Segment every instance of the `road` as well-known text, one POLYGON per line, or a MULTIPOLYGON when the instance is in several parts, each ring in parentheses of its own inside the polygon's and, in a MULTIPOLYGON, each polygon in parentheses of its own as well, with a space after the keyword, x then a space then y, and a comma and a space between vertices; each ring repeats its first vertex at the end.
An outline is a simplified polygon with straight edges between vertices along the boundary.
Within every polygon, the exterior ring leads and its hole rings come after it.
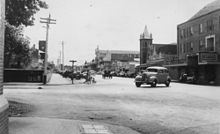
POLYGON ((75 81, 75 85, 72 85, 70 80, 64 79, 57 74, 53 74, 51 82, 46 86, 41 86, 43 89, 38 89, 39 86, 17 86, 16 87, 5 86, 4 95, 8 100, 31 104, 32 111, 27 113, 23 116, 30 117, 40 117, 66 119, 88 121, 104 123, 128 128, 142 134, 198 134, 220 134, 220 88, 213 86, 206 86, 178 83, 172 82, 169 88, 164 85, 158 85, 155 88, 145 85, 139 88, 135 87, 133 79, 125 78, 102 79, 100 76, 96 76, 97 83, 93 84, 83 84, 83 81, 75 81))

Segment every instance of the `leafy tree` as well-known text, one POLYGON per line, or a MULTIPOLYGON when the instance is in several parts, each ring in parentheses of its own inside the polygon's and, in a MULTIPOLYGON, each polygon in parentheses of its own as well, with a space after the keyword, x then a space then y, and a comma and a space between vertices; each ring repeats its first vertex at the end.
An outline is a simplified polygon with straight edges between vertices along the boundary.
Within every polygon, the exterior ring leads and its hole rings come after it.
POLYGON ((47 4, 44 2, 40 0, 6 0, 6 20, 9 24, 17 27, 21 25, 28 26, 32 26, 34 23, 35 17, 34 19, 34 14, 36 14, 40 9, 41 8, 48 8, 47 4))
POLYGON ((22 68, 28 65, 31 59, 30 54, 30 50, 29 46, 30 42, 29 39, 24 37, 23 32, 23 28, 25 27, 34 25, 34 14, 36 14, 40 9, 41 8, 48 8, 47 4, 44 2, 40 0, 6 0, 6 15, 5 40, 5 48, 4 59, 5 57, 4 64, 5 68, 15 67, 18 68, 22 68))
POLYGON ((28 39, 22 36, 25 36, 22 34, 23 30, 22 26, 17 28, 11 25, 7 24, 6 23, 5 37, 5 51, 4 56, 5 58, 4 63, 5 67, 9 67, 20 68, 27 66, 30 61, 29 49, 29 45, 30 43, 28 39))

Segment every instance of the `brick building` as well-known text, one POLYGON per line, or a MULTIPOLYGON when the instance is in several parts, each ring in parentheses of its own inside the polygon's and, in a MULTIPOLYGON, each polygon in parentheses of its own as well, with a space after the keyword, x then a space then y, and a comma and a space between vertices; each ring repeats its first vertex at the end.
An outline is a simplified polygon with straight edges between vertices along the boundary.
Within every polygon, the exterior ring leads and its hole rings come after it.
POLYGON ((8 103, 6 99, 4 98, 2 94, 3 94, 3 65, 4 61, 3 63, 4 51, 4 28, 5 30, 4 25, 4 14, 5 2, 4 0, 0 0, 0 134, 8 134, 8 103))
POLYGON ((193 74, 195 75, 198 83, 220 83, 220 75, 216 75, 220 73, 220 1, 217 0, 207 5, 203 8, 191 18, 187 21, 177 26, 177 33, 178 55, 178 59, 177 64, 169 65, 167 66, 173 68, 171 69, 176 70, 177 74, 176 76, 178 79, 182 73, 193 74))
POLYGON ((144 69, 149 66, 153 66, 155 65, 162 66, 167 58, 172 57, 176 57, 177 51, 177 47, 176 43, 170 44, 163 44, 153 43, 153 41, 152 34, 149 33, 146 25, 144 31, 140 36, 140 68, 143 69, 144 69))

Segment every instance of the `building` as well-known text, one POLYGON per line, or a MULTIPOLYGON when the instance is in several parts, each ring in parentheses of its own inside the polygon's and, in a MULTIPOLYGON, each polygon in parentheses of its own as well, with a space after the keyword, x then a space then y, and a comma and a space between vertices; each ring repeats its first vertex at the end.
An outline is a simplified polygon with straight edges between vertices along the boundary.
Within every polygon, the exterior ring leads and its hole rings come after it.
POLYGON ((5 2, 4 0, 0 0, 0 134, 8 134, 8 103, 7 101, 2 94, 3 94, 3 67, 4 61, 3 63, 4 51, 4 28, 5 30, 4 26, 5 20, 4 22, 5 2))
POLYGON ((140 67, 141 69, 145 69, 146 67, 151 66, 157 65, 161 66, 165 64, 164 62, 168 59, 175 57, 176 57, 177 51, 177 47, 176 43, 168 44, 159 44, 153 43, 153 41, 152 34, 149 33, 146 25, 144 31, 140 36, 140 67))
POLYGON ((98 46, 95 51, 96 56, 95 61, 97 64, 99 69, 102 70, 111 70, 118 71, 122 69, 127 69, 127 70, 135 68, 136 64, 140 64, 139 63, 140 54, 139 51, 135 51, 117 50, 100 50, 98 46))
POLYGON ((220 69, 220 1, 217 0, 207 5, 203 8, 191 18, 187 21, 177 26, 177 33, 178 55, 178 59, 177 63, 172 65, 168 65, 168 67, 173 67, 171 68, 177 71, 176 80, 181 74, 185 73, 190 74, 194 74, 196 78, 198 83, 220 83, 220 69))

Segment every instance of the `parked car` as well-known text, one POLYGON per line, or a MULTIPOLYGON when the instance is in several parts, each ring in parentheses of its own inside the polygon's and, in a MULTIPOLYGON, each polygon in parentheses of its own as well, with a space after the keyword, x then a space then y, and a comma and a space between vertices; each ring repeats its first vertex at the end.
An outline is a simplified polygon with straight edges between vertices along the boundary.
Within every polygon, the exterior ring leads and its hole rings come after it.
POLYGON ((157 84, 164 84, 168 87, 170 85, 171 79, 168 72, 168 69, 164 67, 154 66, 153 67, 149 67, 140 74, 138 74, 135 78, 135 83, 136 87, 140 87, 143 84, 149 84, 153 87, 156 87, 157 84))
POLYGON ((179 79, 180 82, 195 83, 196 83, 196 75, 195 77, 194 73, 188 74, 184 73, 182 74, 181 75, 179 79))

